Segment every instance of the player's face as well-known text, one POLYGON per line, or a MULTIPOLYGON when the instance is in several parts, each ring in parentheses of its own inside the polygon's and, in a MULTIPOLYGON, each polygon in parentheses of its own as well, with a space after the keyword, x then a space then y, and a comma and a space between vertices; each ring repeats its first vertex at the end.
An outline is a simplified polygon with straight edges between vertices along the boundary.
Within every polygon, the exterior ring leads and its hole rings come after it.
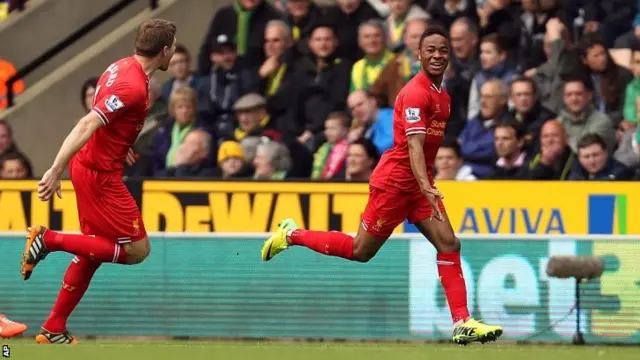
POLYGON ((595 174, 599 172, 605 165, 608 159, 607 151, 598 144, 594 144, 589 146, 579 149, 579 162, 585 169, 589 174, 595 174))
POLYGON ((419 58, 423 68, 430 76, 439 77, 443 75, 449 63, 449 53, 450 49, 448 40, 444 37, 438 34, 434 34, 424 38, 420 47, 419 58))
POLYGON ((169 47, 165 47, 165 49, 163 49, 163 56, 161 60, 161 63, 158 69, 162 71, 167 71, 169 67, 172 58, 175 53, 176 45, 176 39, 174 38, 173 44, 169 47))

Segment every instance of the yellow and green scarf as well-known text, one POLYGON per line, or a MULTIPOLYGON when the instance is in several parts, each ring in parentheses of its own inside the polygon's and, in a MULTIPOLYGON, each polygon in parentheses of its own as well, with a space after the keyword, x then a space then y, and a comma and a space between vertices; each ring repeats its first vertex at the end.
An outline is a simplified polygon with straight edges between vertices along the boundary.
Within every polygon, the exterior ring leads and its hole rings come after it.
POLYGON ((280 87, 285 74, 287 70, 287 64, 282 64, 274 74, 270 76, 268 82, 266 96, 272 96, 276 94, 280 87))
POLYGON ((245 11, 242 7, 237 0, 233 4, 234 9, 237 14, 236 44, 238 55, 246 55, 248 47, 248 42, 250 26, 250 21, 254 11, 245 11))
POLYGON ((166 167, 172 167, 175 162, 175 156, 179 147, 188 133, 192 130, 193 124, 189 124, 181 129, 179 123, 175 121, 172 128, 171 139, 171 144, 168 152, 166 158, 166 167))
POLYGON ((370 62, 366 57, 356 62, 353 66, 351 74, 351 79, 350 92, 361 90, 367 90, 375 81, 379 76, 386 65, 394 56, 392 52, 386 49, 380 61, 376 62, 370 62))
POLYGON ((420 69, 420 64, 418 61, 412 62, 411 59, 411 53, 407 50, 404 54, 403 65, 402 63, 403 69, 403 73, 405 84, 418 73, 420 69))
MULTIPOLYGON (((240 128, 237 128, 234 132, 235 139, 236 141, 240 141, 244 139, 244 138, 249 134, 240 128)), ((263 128, 267 126, 270 120, 270 115, 266 115, 260 122, 260 127, 263 128)))

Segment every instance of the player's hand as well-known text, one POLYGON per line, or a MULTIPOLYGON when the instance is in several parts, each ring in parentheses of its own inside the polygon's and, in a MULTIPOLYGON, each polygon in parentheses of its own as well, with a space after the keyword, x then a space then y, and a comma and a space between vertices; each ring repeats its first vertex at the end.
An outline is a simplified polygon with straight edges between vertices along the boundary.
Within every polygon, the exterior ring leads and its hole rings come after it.
POLYGON ((50 200, 54 193, 60 198, 62 198, 60 178, 61 174, 57 171, 51 167, 44 175, 38 184, 38 196, 41 201, 46 201, 50 200))
POLYGON ((126 157, 126 164, 130 166, 134 165, 134 162, 135 164, 137 158, 139 158, 139 155, 134 153, 132 149, 129 149, 129 151, 126 157))
POLYGON ((441 221, 445 220, 439 206, 439 200, 443 199, 442 195, 437 188, 433 187, 429 187, 429 188, 422 191, 427 198, 432 208, 430 220, 432 220, 435 215, 436 220, 441 221))

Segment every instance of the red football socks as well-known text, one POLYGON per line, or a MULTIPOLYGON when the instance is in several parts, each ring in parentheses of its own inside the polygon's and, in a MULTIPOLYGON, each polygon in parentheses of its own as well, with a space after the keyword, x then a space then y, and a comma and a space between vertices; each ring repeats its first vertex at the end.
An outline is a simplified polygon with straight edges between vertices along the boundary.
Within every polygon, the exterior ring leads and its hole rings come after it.
POLYGON ((344 258, 349 260, 353 260, 353 248, 354 238, 351 236, 340 232, 334 231, 325 232, 323 231, 299 230, 293 230, 288 237, 292 245, 298 245, 306 247, 322 254, 344 258))
POLYGON ((96 271, 100 267, 100 262, 94 261, 79 257, 74 257, 65 274, 62 287, 57 298, 52 311, 42 327, 48 331, 54 333, 60 333, 66 331, 66 323, 69 316, 76 307, 88 288, 91 280, 96 271))
POLYGON ((118 244, 104 237, 61 233, 49 230, 44 233, 43 240, 48 251, 62 251, 100 263, 107 262, 126 264, 126 254, 123 248, 118 244))
POLYGON ((451 313, 454 324, 461 320, 465 321, 470 317, 467 306, 467 297, 465 281, 462 272, 459 252, 451 253, 437 253, 437 265, 441 283, 443 287, 451 313))

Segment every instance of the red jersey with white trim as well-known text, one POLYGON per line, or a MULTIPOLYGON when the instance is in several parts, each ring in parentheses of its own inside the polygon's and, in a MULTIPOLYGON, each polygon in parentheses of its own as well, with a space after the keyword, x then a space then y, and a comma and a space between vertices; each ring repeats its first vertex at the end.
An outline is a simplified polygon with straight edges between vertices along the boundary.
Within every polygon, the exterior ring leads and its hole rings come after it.
POLYGON ((133 57, 127 57, 110 65, 102 75, 97 83, 92 111, 98 115, 105 125, 98 129, 76 155, 78 160, 87 167, 92 169, 109 172, 114 171, 122 171, 127 153, 135 142, 143 126, 149 110, 148 78, 139 62, 133 57))
POLYGON ((409 155, 407 136, 413 134, 425 134, 424 153, 429 181, 433 184, 433 170, 435 158, 441 143, 444 137, 446 125, 449 118, 451 99, 444 88, 439 88, 421 71, 403 87, 396 98, 393 124, 394 146, 383 154, 370 179, 370 185, 385 190, 391 187, 403 192, 411 192, 420 191, 418 183, 412 172, 409 155))

